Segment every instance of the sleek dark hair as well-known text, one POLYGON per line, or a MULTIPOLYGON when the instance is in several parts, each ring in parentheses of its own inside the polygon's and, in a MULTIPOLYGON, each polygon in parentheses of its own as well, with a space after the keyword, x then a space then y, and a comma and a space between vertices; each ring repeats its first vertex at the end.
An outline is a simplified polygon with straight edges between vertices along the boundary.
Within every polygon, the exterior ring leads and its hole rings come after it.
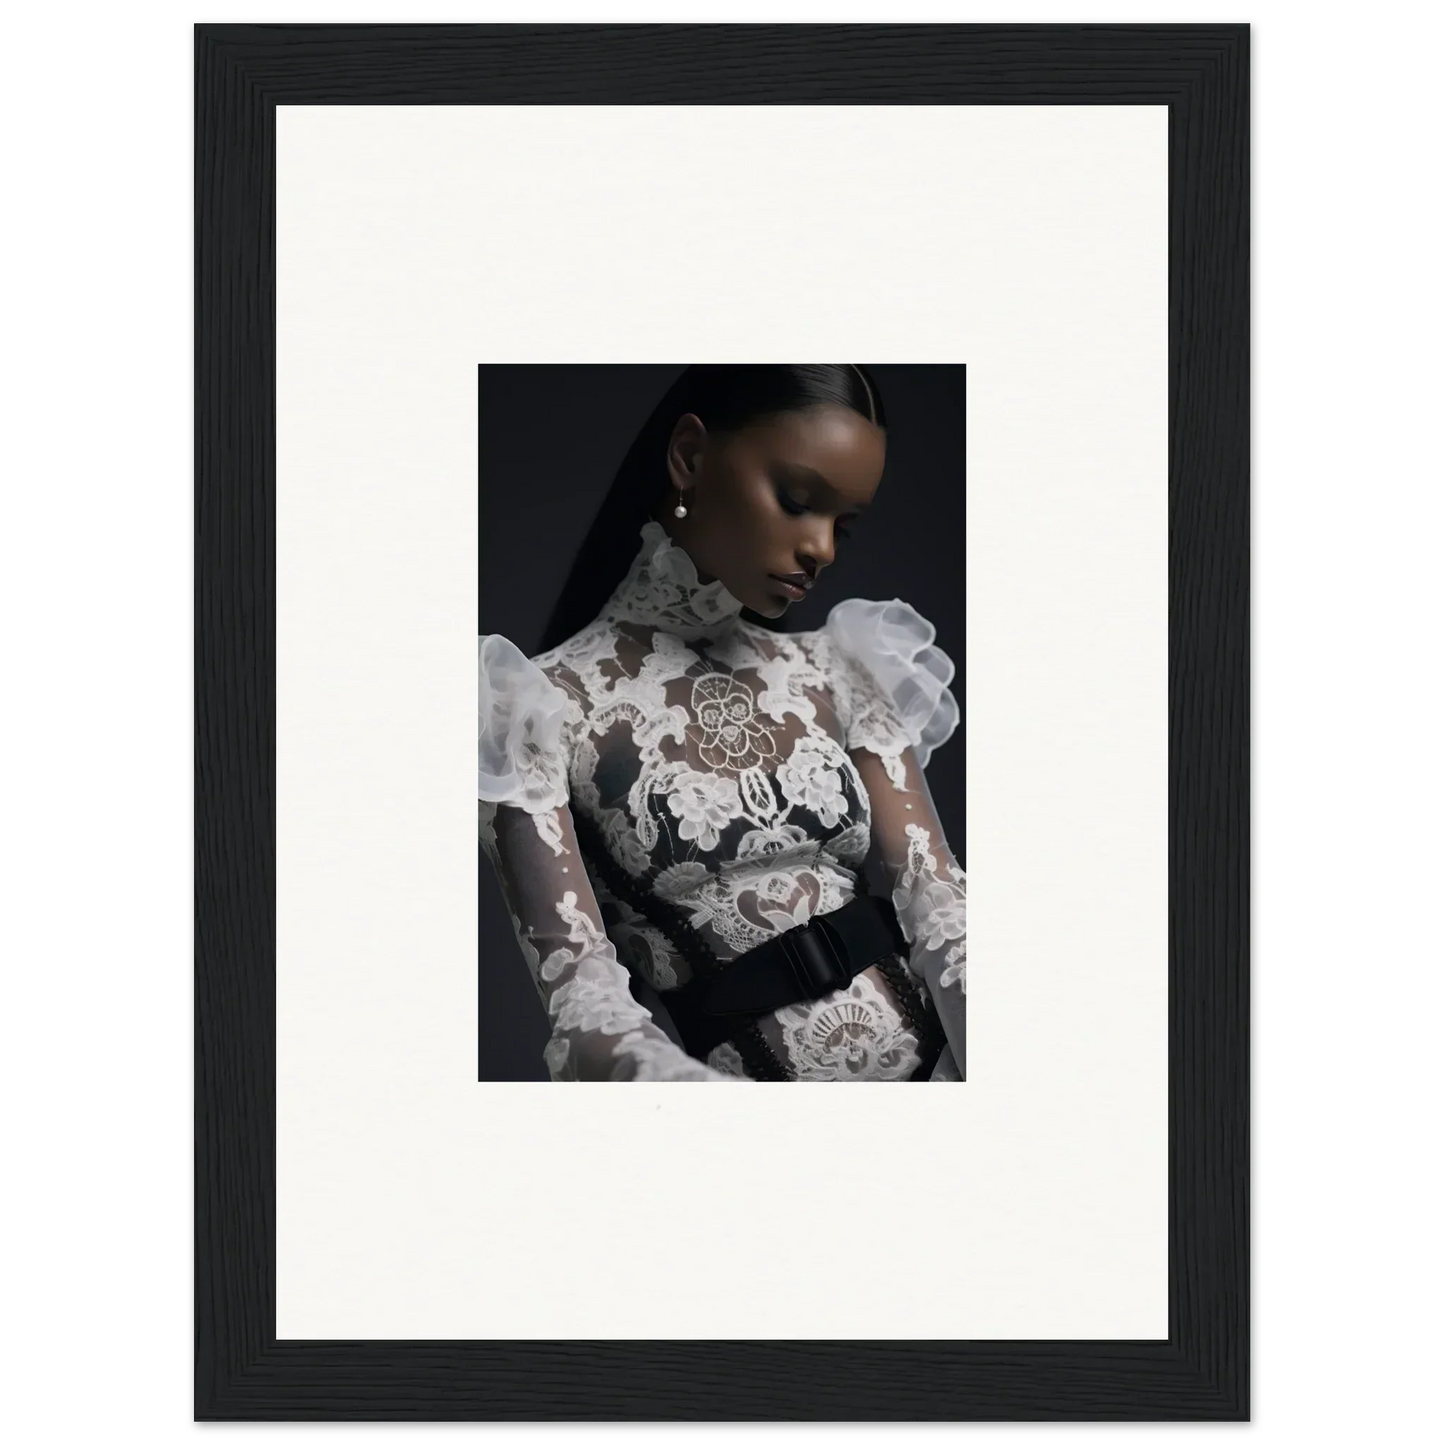
POLYGON ((854 365, 705 364, 686 367, 653 409, 619 466, 570 571, 536 650, 544 653, 575 634, 593 620, 622 579, 637 552, 641 527, 656 511, 669 485, 665 457, 676 419, 689 412, 698 416, 710 433, 730 433, 769 416, 831 404, 851 408, 886 431, 886 418, 879 390, 864 368, 854 365))

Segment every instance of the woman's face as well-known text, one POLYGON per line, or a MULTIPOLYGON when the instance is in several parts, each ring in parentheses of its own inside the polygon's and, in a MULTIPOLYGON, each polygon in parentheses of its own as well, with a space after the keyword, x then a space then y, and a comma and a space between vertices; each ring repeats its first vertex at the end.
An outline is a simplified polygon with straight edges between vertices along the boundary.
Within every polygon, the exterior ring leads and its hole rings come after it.
POLYGON ((667 462, 672 485, 659 518, 667 532, 688 552, 703 580, 719 579, 736 598, 759 615, 776 617, 801 598, 835 557, 839 541, 872 500, 881 478, 885 456, 885 433, 859 413, 840 405, 826 405, 767 417, 733 434, 709 434, 697 415, 687 414, 678 419, 669 444, 667 462), (688 516, 674 517, 680 494, 688 516))

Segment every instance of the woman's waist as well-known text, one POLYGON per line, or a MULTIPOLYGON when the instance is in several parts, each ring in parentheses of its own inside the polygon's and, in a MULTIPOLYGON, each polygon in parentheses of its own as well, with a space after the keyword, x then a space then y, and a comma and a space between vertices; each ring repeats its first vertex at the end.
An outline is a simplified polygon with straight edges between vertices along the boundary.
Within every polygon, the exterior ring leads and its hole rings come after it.
POLYGON ((682 1010, 717 1029, 727 1017, 762 1014, 797 1003, 845 993, 860 975, 897 993, 907 981, 907 970, 902 960, 906 944, 890 900, 860 891, 826 909, 775 921, 751 947, 737 947, 749 941, 734 934, 727 954, 699 933, 693 937, 703 946, 688 949, 689 970, 665 984, 682 1010))

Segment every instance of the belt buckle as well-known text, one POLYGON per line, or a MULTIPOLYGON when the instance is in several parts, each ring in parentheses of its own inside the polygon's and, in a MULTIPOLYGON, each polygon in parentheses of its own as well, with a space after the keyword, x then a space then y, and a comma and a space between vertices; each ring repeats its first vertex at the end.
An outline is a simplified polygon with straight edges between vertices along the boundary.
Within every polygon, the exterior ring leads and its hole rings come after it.
POLYGON ((796 981, 806 997, 817 998, 848 984, 850 975, 826 925, 815 919, 779 935, 779 941, 796 981))

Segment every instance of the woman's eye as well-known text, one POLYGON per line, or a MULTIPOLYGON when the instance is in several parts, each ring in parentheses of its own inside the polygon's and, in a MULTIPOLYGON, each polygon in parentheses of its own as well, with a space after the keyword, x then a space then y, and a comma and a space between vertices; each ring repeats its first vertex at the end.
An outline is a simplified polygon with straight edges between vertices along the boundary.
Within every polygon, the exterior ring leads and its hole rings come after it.
MULTIPOLYGON (((798 500, 789 495, 786 491, 779 487, 776 493, 779 504, 786 513, 793 516, 799 516, 810 510, 809 504, 798 500)), ((835 536, 839 539, 845 539, 851 536, 851 526, 835 523, 835 536)))

